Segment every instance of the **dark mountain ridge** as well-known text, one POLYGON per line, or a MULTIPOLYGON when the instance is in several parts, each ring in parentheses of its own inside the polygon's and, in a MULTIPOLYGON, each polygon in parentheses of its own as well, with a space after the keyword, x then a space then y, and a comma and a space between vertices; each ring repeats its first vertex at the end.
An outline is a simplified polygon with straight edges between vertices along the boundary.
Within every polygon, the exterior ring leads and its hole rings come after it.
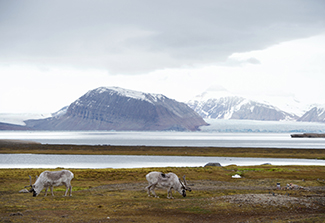
POLYGON ((71 104, 67 109, 66 113, 58 116, 45 119, 35 120, 27 120, 26 125, 31 128, 41 130, 104 130, 161 131, 165 130, 186 131, 197 131, 201 125, 208 125, 201 117, 185 104, 166 97, 160 94, 151 94, 114 87, 109 88, 105 87, 101 87, 90 91, 71 104))

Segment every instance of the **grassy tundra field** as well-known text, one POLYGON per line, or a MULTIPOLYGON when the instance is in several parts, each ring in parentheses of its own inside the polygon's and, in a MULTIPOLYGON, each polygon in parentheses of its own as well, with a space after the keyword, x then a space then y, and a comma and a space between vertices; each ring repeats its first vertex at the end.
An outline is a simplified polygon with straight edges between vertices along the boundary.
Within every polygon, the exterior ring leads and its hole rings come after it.
MULTIPOLYGON (((148 168, 128 169, 69 169, 74 173, 72 197, 63 197, 65 186, 54 188, 54 198, 49 194, 44 198, 44 191, 37 197, 32 197, 32 193, 18 193, 24 186, 29 185, 29 174, 34 178, 46 169, 0 169, 0 222, 325 222, 325 166, 275 166, 271 165, 251 166, 240 166, 232 165, 221 167, 148 168), (188 192, 185 198, 173 191, 174 199, 167 199, 167 192, 164 188, 155 190, 160 198, 148 197, 145 188, 147 184, 144 176, 151 171, 174 172, 180 177, 184 174, 193 192, 188 192), (301 186, 300 190, 276 190, 277 182, 282 186, 291 183, 301 186), (243 177, 239 179, 231 178, 235 174, 239 174, 243 177)), ((128 147, 92 146, 49 145, 1 142, 0 147, 0 153, 93 154, 180 155, 233 156, 308 158, 325 159, 325 149, 311 150, 230 148, 214 148, 128 147)))

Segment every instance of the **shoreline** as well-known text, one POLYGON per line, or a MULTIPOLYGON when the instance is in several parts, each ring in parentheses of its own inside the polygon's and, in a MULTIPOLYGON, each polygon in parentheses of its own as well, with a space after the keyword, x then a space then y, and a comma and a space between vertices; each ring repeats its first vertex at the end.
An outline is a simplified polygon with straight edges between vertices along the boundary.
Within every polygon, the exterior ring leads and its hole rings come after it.
POLYGON ((41 144, 36 142, 19 140, 0 140, 0 154, 18 153, 47 154, 95 155, 153 155, 176 156, 200 156, 231 157, 241 157, 264 158, 291 158, 318 159, 325 160, 325 149, 295 149, 287 148, 289 149, 277 148, 256 148, 234 147, 196 147, 176 146, 172 147, 162 146, 123 146, 101 145, 79 145, 65 144, 67 145, 59 144, 41 144))

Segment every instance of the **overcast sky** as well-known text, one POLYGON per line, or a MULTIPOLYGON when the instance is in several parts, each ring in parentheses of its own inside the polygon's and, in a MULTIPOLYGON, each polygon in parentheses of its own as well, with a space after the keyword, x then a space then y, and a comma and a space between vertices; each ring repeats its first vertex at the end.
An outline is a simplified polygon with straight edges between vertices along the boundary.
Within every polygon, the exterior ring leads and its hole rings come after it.
POLYGON ((151 93, 160 93, 180 101, 186 101, 214 86, 222 87, 237 94, 248 95, 275 95, 294 97, 304 102, 325 104, 325 0, 319 0, 174 0, 170 1, 146 0, 129 1, 123 0, 88 1, 82 0, 18 0, 12 1, 0 0, 0 113, 45 112, 54 112, 74 101, 89 90, 103 86, 116 86, 151 93))

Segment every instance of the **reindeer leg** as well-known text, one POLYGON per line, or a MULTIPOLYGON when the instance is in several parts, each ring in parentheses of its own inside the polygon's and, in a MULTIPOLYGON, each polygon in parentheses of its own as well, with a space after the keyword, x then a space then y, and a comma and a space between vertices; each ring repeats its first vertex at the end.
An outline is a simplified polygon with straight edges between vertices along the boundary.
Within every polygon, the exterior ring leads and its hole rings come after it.
POLYGON ((48 185, 45 190, 45 195, 43 196, 47 196, 48 185))
POLYGON ((159 198, 159 196, 157 196, 154 190, 156 186, 156 184, 151 184, 145 188, 148 190, 148 196, 151 197, 150 192, 151 190, 151 193, 154 197, 159 198))
POLYGON ((53 190, 53 186, 51 186, 51 193, 53 197, 54 195, 53 190))
POLYGON ((170 199, 174 199, 174 197, 172 195, 172 188, 169 188, 167 192, 167 198, 170 199), (169 194, 170 194, 170 195, 169 196, 169 194))
POLYGON ((70 191, 69 196, 72 196, 72 185, 70 183, 69 187, 70 191))
POLYGON ((151 191, 154 196, 154 197, 159 198, 159 196, 157 196, 154 190, 155 190, 156 185, 152 185, 152 187, 151 191))
POLYGON ((152 186, 152 184, 150 184, 144 189, 147 189, 148 196, 151 197, 150 192, 150 190, 152 186))
POLYGON ((66 190, 64 196, 68 196, 67 195, 69 188, 66 184, 66 190))

